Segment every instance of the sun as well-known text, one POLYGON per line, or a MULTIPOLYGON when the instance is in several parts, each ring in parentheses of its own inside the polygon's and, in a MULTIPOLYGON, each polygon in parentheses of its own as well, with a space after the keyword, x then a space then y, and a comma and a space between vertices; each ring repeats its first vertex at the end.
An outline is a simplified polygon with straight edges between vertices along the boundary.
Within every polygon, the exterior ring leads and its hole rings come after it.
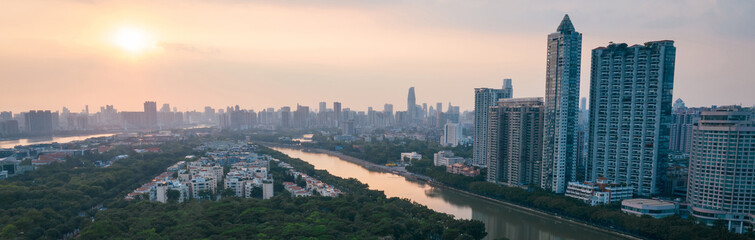
POLYGON ((139 54, 143 53, 151 48, 155 47, 155 42, 149 34, 141 29, 133 27, 122 27, 115 32, 113 36, 113 41, 116 46, 127 52, 131 54, 139 54))

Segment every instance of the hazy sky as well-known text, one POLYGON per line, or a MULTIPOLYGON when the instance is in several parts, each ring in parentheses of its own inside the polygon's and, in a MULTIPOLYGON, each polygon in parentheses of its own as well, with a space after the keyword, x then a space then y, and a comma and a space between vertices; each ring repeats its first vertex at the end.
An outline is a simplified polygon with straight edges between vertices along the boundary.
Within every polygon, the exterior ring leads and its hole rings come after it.
POLYGON ((577 31, 583 33, 582 96, 589 95, 590 50, 612 41, 632 44, 665 39, 674 40, 677 51, 674 98, 683 98, 689 106, 734 104, 755 105, 755 1, 554 1, 417 0, 341 1, 150 0, 106 1, 26 0, 0 1, 0 110, 25 111, 32 109, 60 110, 64 105, 77 113, 88 103, 93 111, 106 104, 114 104, 118 110, 140 110, 145 99, 170 104, 180 111, 234 105, 257 110, 300 103, 316 110, 318 101, 341 101, 345 107, 366 109, 369 105, 381 110, 384 103, 393 103, 395 110, 405 110, 408 87, 414 86, 419 103, 451 102, 465 109, 473 109, 473 87, 500 87, 504 78, 513 78, 514 97, 544 96, 547 33, 554 32, 564 14, 569 13, 577 31), (117 45, 123 28, 138 32, 150 42, 144 49, 130 53, 117 45))

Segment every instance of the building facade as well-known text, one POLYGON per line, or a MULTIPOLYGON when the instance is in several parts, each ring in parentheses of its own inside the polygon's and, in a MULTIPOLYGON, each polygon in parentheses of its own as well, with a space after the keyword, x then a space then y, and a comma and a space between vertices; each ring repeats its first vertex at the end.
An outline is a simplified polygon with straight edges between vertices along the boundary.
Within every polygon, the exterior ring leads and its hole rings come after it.
POLYGON ((449 166, 458 163, 464 163, 465 159, 462 157, 455 156, 453 152, 451 151, 440 151, 436 153, 435 153, 433 157, 434 166, 449 166))
POLYGON ((689 154, 689 148, 692 137, 692 126, 699 120, 701 109, 684 107, 682 108, 676 108, 673 110, 670 127, 670 143, 669 148, 672 153, 683 154, 689 154))
POLYGON ((446 123, 444 126, 444 133, 442 137, 441 138, 440 144, 443 146, 448 147, 456 147, 459 143, 462 137, 462 128, 460 124, 456 123, 446 123))
POLYGON ((54 131, 54 117, 52 112, 48 110, 44 111, 40 110, 36 111, 32 110, 24 115, 24 128, 26 133, 33 136, 52 136, 54 131))
POLYGON ((637 194, 641 196, 648 196, 660 193, 662 188, 662 181, 665 177, 666 159, 668 158, 675 57, 676 49, 673 45, 673 41, 664 40, 629 46, 623 43, 612 43, 605 47, 596 48, 592 52, 590 95, 590 130, 588 158, 589 179, 604 177, 613 182, 634 186, 637 194))
POLYGON ((539 185, 541 169, 542 140, 543 102, 542 98, 515 98, 513 99, 502 99, 498 101, 497 106, 491 107, 489 113, 488 146, 488 167, 488 181, 511 186, 539 185))
POLYGON ((698 221, 711 225, 718 220, 723 220, 730 231, 741 233, 751 231, 755 212, 755 110, 751 108, 744 108, 737 106, 730 106, 701 112, 701 119, 693 128, 693 137, 691 142, 687 196, 690 205, 691 213, 698 221))
POLYGON ((613 203, 632 198, 633 194, 633 188, 609 182, 606 178, 599 178, 594 182, 590 181, 580 182, 569 182, 565 195, 566 196, 579 199, 593 206, 597 205, 613 203))
POLYGON ((576 31, 569 17, 565 15, 556 32, 548 35, 547 46, 546 90, 545 94, 544 109, 542 171, 540 183, 542 188, 558 193, 565 193, 567 182, 576 181, 577 144, 577 127, 578 119, 581 58, 582 34, 576 31))
POLYGON ((487 166, 487 158, 488 145, 487 147, 488 135, 487 133, 489 124, 489 108, 496 105, 496 103, 499 99, 506 98, 512 98, 513 94, 513 89, 511 79, 504 79, 503 85, 503 89, 479 88, 475 88, 474 130, 473 143, 473 165, 481 167, 487 166))
POLYGON ((144 104, 144 112, 145 122, 146 126, 152 128, 152 127, 156 127, 158 122, 157 119, 157 106, 156 102, 152 101, 146 101, 144 104))
POLYGON ((415 121, 418 117, 418 114, 419 110, 417 109, 415 91, 414 87, 410 87, 408 92, 407 103, 407 113, 409 114, 409 118, 411 122, 415 121))
POLYGON ((652 199, 629 199, 622 201, 621 211, 626 213, 631 214, 638 216, 646 215, 655 218, 662 218, 674 215, 678 211, 678 207, 675 203, 671 202, 664 201, 652 199))

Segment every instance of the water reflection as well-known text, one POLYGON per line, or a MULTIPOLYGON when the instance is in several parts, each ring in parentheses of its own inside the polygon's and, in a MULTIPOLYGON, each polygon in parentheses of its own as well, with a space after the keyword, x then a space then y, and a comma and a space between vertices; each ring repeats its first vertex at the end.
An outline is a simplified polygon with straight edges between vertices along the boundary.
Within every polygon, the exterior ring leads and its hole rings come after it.
POLYGON ((302 137, 298 138, 291 139, 293 140, 291 141, 305 142, 312 142, 314 134, 303 134, 302 137))
POLYGON ((345 178, 355 178, 369 185, 370 189, 384 191, 387 197, 401 197, 416 202, 436 211, 451 214, 458 218, 479 220, 485 222, 489 240, 503 237, 511 239, 537 239, 548 240, 593 239, 597 240, 610 239, 621 239, 609 234, 587 228, 548 216, 535 215, 518 209, 460 193, 452 190, 441 188, 436 188, 421 182, 410 181, 400 176, 390 173, 372 172, 356 164, 342 160, 325 154, 305 152, 300 150, 284 148, 273 148, 292 157, 301 159, 315 166, 315 168, 328 170, 333 175, 345 178))
POLYGON ((40 144, 47 144, 56 142, 59 143, 66 143, 74 141, 79 141, 84 140, 90 138, 105 137, 115 135, 113 134, 93 134, 91 135, 72 136, 66 137, 39 137, 22 139, 12 140, 8 140, 0 141, 0 148, 12 148, 19 145, 23 146, 27 145, 40 144))

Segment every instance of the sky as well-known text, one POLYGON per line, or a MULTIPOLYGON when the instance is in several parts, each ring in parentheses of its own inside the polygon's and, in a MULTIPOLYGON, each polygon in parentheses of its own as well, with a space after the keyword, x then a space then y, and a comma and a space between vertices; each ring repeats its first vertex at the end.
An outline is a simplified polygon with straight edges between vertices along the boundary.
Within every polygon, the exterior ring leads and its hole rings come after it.
POLYGON ((674 40, 677 51, 673 98, 682 98, 688 106, 739 104, 755 105, 755 60, 755 0, 600 1, 396 0, 366 1, 310 0, 306 1, 200 0, 27 0, 0 2, 0 111, 57 110, 67 106, 73 112, 81 111, 88 104, 92 112, 107 104, 123 111, 141 111, 143 102, 148 100, 171 104, 180 111, 201 110, 206 106, 218 108, 234 105, 258 111, 270 107, 308 105, 313 111, 319 102, 341 101, 345 107, 361 110, 371 106, 380 111, 385 103, 393 104, 395 110, 405 110, 408 87, 415 87, 418 103, 450 102, 464 110, 473 110, 474 87, 501 87, 503 78, 513 78, 514 97, 544 96, 547 35, 555 31, 565 13, 569 15, 577 31, 583 34, 581 81, 581 96, 589 97, 590 50, 613 41, 634 44, 657 40, 674 40))

